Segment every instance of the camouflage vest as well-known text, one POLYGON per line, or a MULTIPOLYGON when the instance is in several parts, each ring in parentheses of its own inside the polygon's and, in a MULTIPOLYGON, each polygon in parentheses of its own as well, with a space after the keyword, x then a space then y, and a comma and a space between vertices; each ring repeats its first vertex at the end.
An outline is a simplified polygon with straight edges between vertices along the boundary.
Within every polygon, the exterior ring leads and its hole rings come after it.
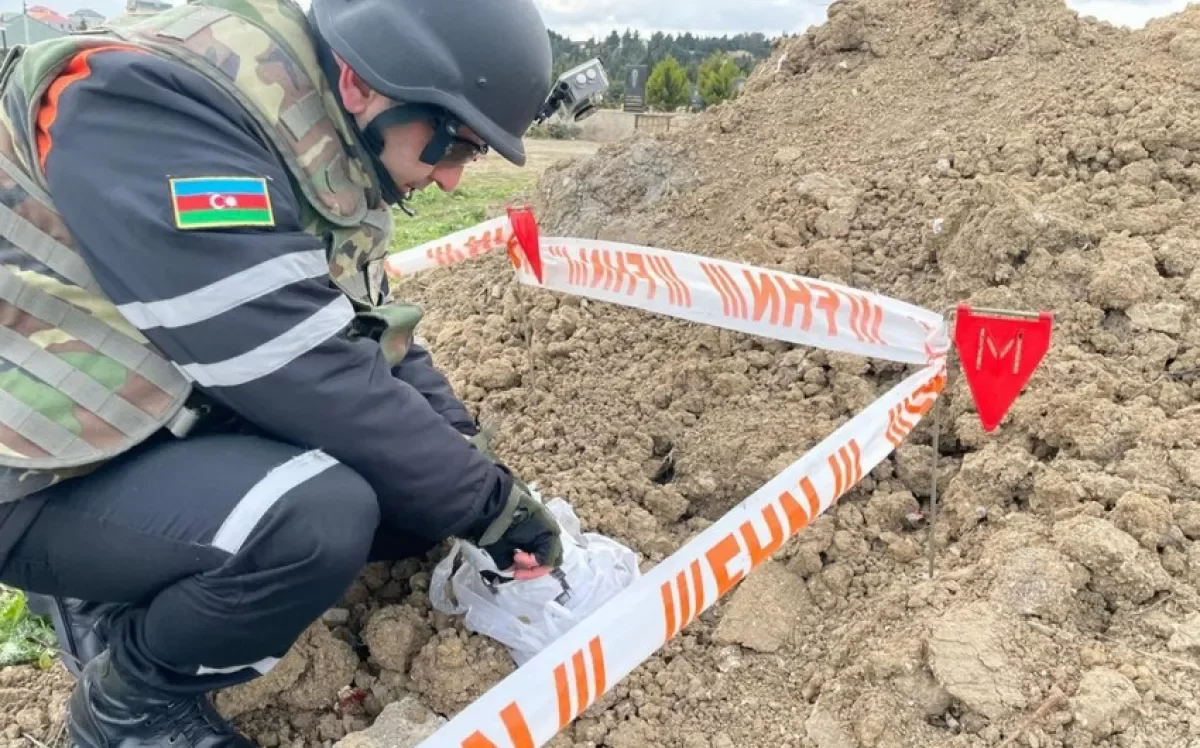
POLYGON ((321 238, 329 249, 330 277, 360 311, 349 332, 378 339, 390 363, 404 356, 421 311, 417 307, 385 305, 381 294, 382 266, 392 229, 390 210, 368 206, 369 173, 353 152, 353 135, 319 66, 302 11, 289 0, 196 0, 155 16, 11 51, 0 74, 0 356, 0 501, 17 499, 70 477, 85 474, 165 427, 183 437, 195 418, 186 406, 193 384, 121 316, 97 285, 49 196, 35 147, 36 120, 44 92, 77 52, 119 43, 180 61, 206 76, 241 104, 284 160, 305 216, 305 230, 321 238))

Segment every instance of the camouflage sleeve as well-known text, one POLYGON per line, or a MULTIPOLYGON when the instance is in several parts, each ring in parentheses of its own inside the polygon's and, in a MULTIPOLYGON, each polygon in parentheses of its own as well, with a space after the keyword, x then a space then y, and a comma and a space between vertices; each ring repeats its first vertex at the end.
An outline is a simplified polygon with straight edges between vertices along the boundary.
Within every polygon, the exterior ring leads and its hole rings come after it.
MULTIPOLYGON (((116 49, 91 55, 89 73, 62 86, 53 107, 45 162, 50 191, 100 285, 126 318, 212 397, 281 440, 322 450, 360 473, 375 488, 386 516, 413 532, 432 539, 467 534, 485 525, 501 509, 512 480, 469 444, 437 409, 449 401, 427 374, 393 376, 376 343, 343 335, 353 310, 329 279, 323 246, 301 230, 299 207, 280 159, 255 134, 248 116, 230 99, 192 70, 146 55, 116 49), (264 177, 274 222, 271 228, 178 229, 167 180, 174 177, 264 177)), ((410 371, 431 366, 416 353, 410 371)))

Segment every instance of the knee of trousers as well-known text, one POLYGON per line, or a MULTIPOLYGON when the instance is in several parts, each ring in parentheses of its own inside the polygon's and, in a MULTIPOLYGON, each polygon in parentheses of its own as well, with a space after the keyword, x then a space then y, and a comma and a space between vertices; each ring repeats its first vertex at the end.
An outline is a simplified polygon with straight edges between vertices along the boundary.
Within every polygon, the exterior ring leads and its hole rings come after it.
POLYGON ((350 468, 337 463, 289 490, 265 516, 256 534, 251 564, 262 572, 271 569, 290 580, 284 586, 305 586, 311 593, 327 587, 335 597, 355 579, 367 559, 380 518, 380 510, 375 492, 359 474, 350 468))

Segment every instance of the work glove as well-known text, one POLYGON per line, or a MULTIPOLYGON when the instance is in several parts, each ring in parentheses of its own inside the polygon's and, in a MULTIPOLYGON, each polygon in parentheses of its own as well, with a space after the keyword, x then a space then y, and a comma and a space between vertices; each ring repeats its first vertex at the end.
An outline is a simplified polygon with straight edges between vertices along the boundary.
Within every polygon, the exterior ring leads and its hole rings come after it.
POLYGON ((554 517, 544 505, 534 497, 526 485, 515 477, 504 507, 475 543, 490 555, 499 569, 506 570, 515 565, 515 552, 522 551, 533 555, 541 567, 557 568, 562 564, 563 551, 560 535, 561 529, 554 517))

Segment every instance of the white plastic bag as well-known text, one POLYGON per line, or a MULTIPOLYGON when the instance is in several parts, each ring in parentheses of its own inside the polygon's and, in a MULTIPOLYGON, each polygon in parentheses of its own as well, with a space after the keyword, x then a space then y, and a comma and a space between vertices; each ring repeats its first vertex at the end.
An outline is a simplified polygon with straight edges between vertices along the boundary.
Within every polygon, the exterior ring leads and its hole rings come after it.
POLYGON ((486 552, 462 540, 457 541, 449 553, 435 568, 431 577, 429 594, 432 606, 444 614, 465 614, 464 623, 467 629, 493 638, 507 647, 518 665, 522 664, 639 577, 637 558, 632 550, 600 534, 581 532, 579 521, 570 505, 559 497, 546 503, 547 508, 560 524, 564 555, 560 573, 532 580, 512 581, 489 585, 484 575, 508 577, 500 571, 486 552))

